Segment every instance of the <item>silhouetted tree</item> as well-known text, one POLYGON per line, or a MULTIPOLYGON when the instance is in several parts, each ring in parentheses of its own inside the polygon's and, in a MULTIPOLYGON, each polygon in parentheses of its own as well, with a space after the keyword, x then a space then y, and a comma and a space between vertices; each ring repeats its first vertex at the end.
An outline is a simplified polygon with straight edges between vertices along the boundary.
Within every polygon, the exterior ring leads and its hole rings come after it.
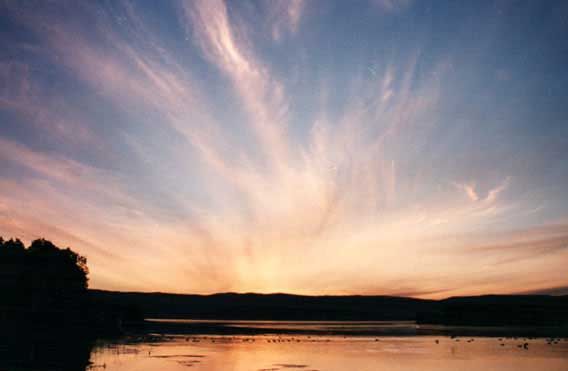
POLYGON ((22 255, 25 251, 25 247, 23 243, 18 239, 11 239, 6 241, 0 236, 0 257, 17 256, 22 255))
POLYGON ((88 276, 87 259, 68 248, 62 250, 49 241, 44 239, 38 239, 33 241, 27 250, 28 259, 33 266, 38 279, 48 279, 58 290, 83 291, 87 289, 88 276))
POLYGON ((88 276, 87 259, 68 248, 62 249, 45 239, 38 239, 32 242, 27 249, 19 239, 5 240, 0 236, 0 370, 27 369, 87 370, 93 339, 92 334, 97 331, 90 328, 93 315, 87 293, 88 276))
POLYGON ((63 249, 44 239, 37 239, 26 249, 23 243, 18 239, 4 240, 0 239, 0 290, 3 294, 6 305, 0 307, 0 313, 9 318, 39 318, 59 321, 63 318, 71 319, 80 317, 80 309, 84 301, 88 283, 88 271, 86 258, 76 253, 69 248, 63 249))
POLYGON ((0 329, 10 326, 15 327, 19 330, 23 327, 31 328, 35 332, 38 327, 57 328, 65 326, 69 329, 81 328, 88 333, 116 333, 121 331, 124 323, 142 322, 143 318, 137 307, 93 299, 88 292, 88 276, 87 259, 68 248, 63 249, 44 239, 35 239, 27 249, 19 239, 4 240, 0 236, 0 329))

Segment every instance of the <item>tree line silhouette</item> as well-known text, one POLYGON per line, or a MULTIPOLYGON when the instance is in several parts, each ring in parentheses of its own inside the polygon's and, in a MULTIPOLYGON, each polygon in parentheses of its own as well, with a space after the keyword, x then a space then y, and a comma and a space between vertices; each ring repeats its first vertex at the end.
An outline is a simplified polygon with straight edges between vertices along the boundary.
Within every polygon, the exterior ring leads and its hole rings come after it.
POLYGON ((2 297, 0 304, 0 323, 6 326, 15 326, 19 328, 29 327, 35 329, 55 327, 62 328, 80 328, 95 332, 120 332, 124 322, 141 319, 135 308, 91 297, 88 290, 88 275, 87 258, 68 248, 61 248, 43 238, 34 240, 27 248, 20 239, 5 240, 0 236, 0 290, 2 297))
POLYGON ((88 293, 88 274, 87 259, 68 248, 63 249, 44 239, 34 240, 27 248, 20 239, 5 240, 0 236, 0 324, 2 331, 0 338, 0 369, 41 369, 82 370, 87 369, 95 335, 101 327, 108 333, 117 330, 112 321, 100 322, 92 321, 95 312, 107 312, 100 306, 96 309, 91 305, 88 293))

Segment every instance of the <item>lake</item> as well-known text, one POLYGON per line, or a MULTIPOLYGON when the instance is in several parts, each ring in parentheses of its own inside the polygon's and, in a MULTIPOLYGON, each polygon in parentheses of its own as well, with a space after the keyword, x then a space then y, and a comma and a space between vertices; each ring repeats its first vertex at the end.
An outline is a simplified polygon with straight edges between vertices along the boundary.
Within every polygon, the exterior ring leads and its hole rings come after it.
MULTIPOLYGON (((153 370, 174 371, 178 370, 289 371, 299 370, 310 371, 422 370, 453 371, 529 370, 568 371, 568 338, 525 337, 519 335, 519 328, 459 328, 419 326, 412 322, 342 322, 230 321, 151 320, 147 328, 158 330, 162 334, 143 334, 127 336, 112 340, 87 340, 80 337, 51 333, 32 333, 25 336, 0 336, 0 371, 38 370, 73 370, 136 371, 153 370), (509 337, 495 334, 510 332, 509 337)), ((525 327, 524 332, 534 331, 525 327)))
POLYGON ((456 370, 465 371, 512 370, 519 371, 527 370, 568 371, 568 339, 484 336, 459 336, 455 334, 514 333, 520 329, 510 328, 444 328, 432 326, 418 326, 413 322, 331 322, 291 321, 237 321, 151 320, 158 328, 179 329, 218 333, 205 335, 201 334, 160 336, 143 338, 133 342, 121 342, 95 346, 91 354, 91 369, 118 370, 185 370, 189 367, 193 370, 271 371, 316 370, 322 371, 411 370, 456 370))
POLYGON ((562 340, 549 345, 546 339, 503 339, 482 337, 460 338, 421 336, 392 337, 379 337, 359 336, 355 337, 335 336, 290 336, 257 335, 253 336, 178 336, 151 343, 118 344, 95 347, 91 355, 92 369, 133 371, 152 370, 174 371, 187 369, 207 371, 220 370, 247 371, 310 370, 333 371, 418 370, 456 370, 465 371, 511 370, 520 371, 527 370, 568 371, 568 341, 562 340))

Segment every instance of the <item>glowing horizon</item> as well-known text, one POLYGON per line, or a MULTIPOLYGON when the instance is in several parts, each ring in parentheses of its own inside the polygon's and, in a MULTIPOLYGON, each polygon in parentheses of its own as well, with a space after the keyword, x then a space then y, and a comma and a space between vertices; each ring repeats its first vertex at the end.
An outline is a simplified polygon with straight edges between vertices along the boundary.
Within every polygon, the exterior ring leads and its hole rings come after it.
POLYGON ((401 295, 428 298, 495 293, 568 292, 568 197, 564 194, 568 186, 568 107, 564 104, 567 58, 558 37, 568 26, 543 4, 490 2, 457 9, 448 4, 389 0, 368 1, 351 7, 341 2, 273 1, 225 2, 208 0, 149 4, 124 2, 44 3, 8 3, 1 5, 0 128, 0 236, 28 240, 43 237, 88 257, 91 288, 188 293, 241 292, 313 294, 360 294, 401 295), (543 11, 537 23, 528 25, 535 8, 543 11))

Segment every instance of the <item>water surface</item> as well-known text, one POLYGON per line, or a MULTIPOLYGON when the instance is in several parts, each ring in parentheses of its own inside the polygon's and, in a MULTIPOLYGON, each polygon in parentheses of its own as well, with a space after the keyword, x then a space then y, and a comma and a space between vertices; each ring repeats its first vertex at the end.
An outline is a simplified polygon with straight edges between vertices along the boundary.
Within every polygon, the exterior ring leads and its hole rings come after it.
POLYGON ((464 337, 460 338, 419 336, 395 337, 280 335, 257 335, 253 336, 181 336, 169 337, 161 341, 130 344, 114 344, 95 347, 91 355, 91 369, 118 370, 162 370, 169 371, 189 369, 207 371, 217 370, 250 371, 278 371, 307 370, 334 371, 417 370, 453 370, 468 371, 509 370, 522 371, 527 370, 568 371, 568 341, 561 339, 551 343, 546 339, 503 339, 483 337, 464 337))

